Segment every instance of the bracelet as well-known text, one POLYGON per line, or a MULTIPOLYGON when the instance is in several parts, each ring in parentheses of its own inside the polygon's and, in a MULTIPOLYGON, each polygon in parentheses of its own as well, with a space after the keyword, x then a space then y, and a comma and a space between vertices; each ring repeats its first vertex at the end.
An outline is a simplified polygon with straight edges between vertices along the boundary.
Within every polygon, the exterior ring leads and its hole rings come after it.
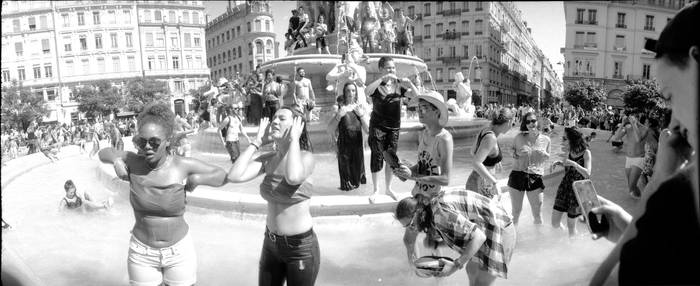
POLYGON ((257 151, 258 150, 260 149, 260 146, 259 146, 253 142, 251 142, 250 145, 255 147, 257 151))

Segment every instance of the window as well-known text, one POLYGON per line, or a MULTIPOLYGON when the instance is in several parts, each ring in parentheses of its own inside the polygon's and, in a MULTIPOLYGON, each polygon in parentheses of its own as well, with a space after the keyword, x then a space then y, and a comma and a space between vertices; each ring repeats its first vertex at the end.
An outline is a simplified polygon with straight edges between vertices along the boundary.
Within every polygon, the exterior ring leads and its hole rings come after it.
POLYGON ((272 54, 273 45, 272 40, 268 39, 266 43, 266 54, 269 56, 273 55, 272 54))
POLYGON ((98 12, 93 12, 93 21, 95 25, 97 25, 101 24, 100 21, 100 13, 98 12))
POLYGON ((454 46, 452 46, 448 49, 450 50, 450 55, 448 56, 452 57, 456 57, 456 47, 454 46))
POLYGON ((131 71, 135 71, 136 69, 136 67, 135 56, 128 56, 128 70, 131 71))
POLYGON ((102 49, 102 39, 101 34, 95 34, 95 48, 98 49, 102 49))
POLYGON ((171 33, 171 48, 178 48, 179 46, 178 35, 174 33, 171 33))
POLYGON ((436 14, 442 13, 443 9, 443 3, 442 1, 438 1, 436 4, 436 14))
POLYGON ((429 24, 425 25, 424 26, 424 34, 423 32, 424 38, 428 39, 431 38, 431 25, 429 24))
POLYGON ((150 10, 144 10, 143 17, 144 22, 149 23, 151 22, 151 15, 150 10))
POLYGON ((41 78, 41 67, 37 65, 33 67, 33 74, 35 79, 37 79, 41 78))
POLYGON ((576 32, 575 37, 575 41, 574 48, 582 48, 584 44, 585 33, 583 32, 576 32))
POLYGON ((201 56, 197 56, 196 58, 195 56, 195 68, 202 68, 202 60, 201 56))
POLYGON ((625 36, 623 35, 616 35, 615 44, 614 49, 618 51, 624 50, 625 48, 625 36))
POLYGON ((198 34, 195 34, 194 41, 194 47, 201 47, 201 40, 198 34))
POLYGON ((424 56, 426 61, 431 59, 432 57, 432 53, 431 48, 427 47, 429 48, 425 48, 424 52, 424 56))
POLYGON ((112 33, 110 34, 111 48, 118 48, 118 44, 117 42, 118 38, 117 37, 117 33, 112 33))
POLYGON ((643 68, 642 77, 645 79, 649 79, 650 77, 650 71, 651 65, 649 64, 643 64, 643 68))
POLYGON ((436 26, 436 37, 440 37, 441 33, 444 33, 443 27, 444 27, 443 23, 437 23, 436 26))
POLYGON ((597 23, 597 10, 590 10, 589 8, 588 13, 588 24, 596 25, 597 23))
POLYGON ((82 74, 90 74, 90 68, 89 59, 83 59, 81 62, 82 66, 82 70, 81 68, 82 74))
POLYGON ((266 20, 265 23, 265 31, 270 32, 271 32, 271 26, 270 26, 271 24, 270 20, 266 20))
POLYGON ((617 13, 617 22, 616 27, 619 28, 626 28, 625 22, 625 18, 626 14, 624 13, 617 13))
POLYGON ((164 33, 158 32, 156 35, 156 47, 164 47, 165 43, 165 37, 164 33))
POLYGON ((53 70, 51 68, 51 64, 44 64, 44 76, 49 77, 53 77, 53 70))
POLYGON ((251 30, 251 23, 249 22, 245 23, 247 24, 247 32, 249 32, 250 34, 251 30))
POLYGON ((464 45, 463 48, 463 57, 468 58, 469 58, 469 50, 468 45, 464 45))
POLYGON ((257 19, 255 21, 255 31, 260 31, 262 30, 261 25, 261 20, 257 19))
POLYGON ((8 82, 10 81, 10 77, 9 70, 2 70, 2 81, 3 83, 8 82))
POLYGON ((116 11, 112 10, 110 11, 108 11, 108 18, 109 24, 116 24, 116 11))
POLYGON ((186 56, 186 69, 192 69, 192 57, 193 56, 190 55, 186 56))
POLYGON ((23 66, 19 66, 17 70, 18 74, 18 78, 21 82, 22 81, 26 79, 25 71, 23 66))
POLYGON ((443 49, 442 47, 438 47, 437 50, 437 56, 438 58, 443 56, 443 49))
POLYGON ((586 41, 585 46, 588 47, 593 47, 593 48, 597 47, 596 34, 595 32, 587 32, 586 37, 586 41))
POLYGON ((162 12, 159 10, 154 10, 154 21, 157 22, 161 22, 162 20, 162 12))
POLYGON ((15 51, 17 56, 22 56, 23 54, 23 44, 20 42, 16 42, 15 45, 15 51))
POLYGON ((483 20, 479 19, 475 21, 475 35, 479 35, 483 34, 483 20))
POLYGON ((105 59, 102 57, 98 57, 97 60, 97 72, 100 73, 105 73, 105 68, 106 70, 105 63, 105 59))
MULTIPOLYGON (((125 33, 126 42, 126 46, 130 48, 133 47, 132 38, 132 33, 128 32, 130 33, 125 33)), ((152 39, 151 42, 152 44, 152 39)))
POLYGON ((147 60, 147 64, 148 70, 152 70, 155 69, 155 57, 153 56, 148 56, 147 60))
POLYGON ((13 22, 13 32, 20 32, 20 23, 19 19, 14 19, 13 22))
POLYGON ((121 72, 121 68, 120 57, 118 56, 113 56, 112 59, 112 71, 115 72, 121 72))
POLYGON ((193 20, 193 24, 199 24, 200 22, 199 13, 197 12, 193 12, 192 15, 193 20))
POLYGON ((653 31, 655 30, 654 25, 654 16, 650 15, 646 15, 645 25, 644 30, 653 31))
POLYGON ((65 67, 66 75, 68 76, 73 74, 74 70, 73 60, 67 60, 65 63, 66 69, 65 67))
POLYGON ((226 40, 229 41, 230 39, 230 35, 229 31, 226 31, 226 40))
POLYGON ((481 2, 476 2, 475 12, 476 11, 482 11, 483 9, 483 3, 481 2))
POLYGON ((147 32, 145 36, 145 43, 146 47, 152 47, 154 46, 154 42, 153 33, 147 32))
POLYGON ((56 99, 56 94, 54 90, 47 90, 46 92, 47 96, 47 100, 50 101, 55 101, 56 99))
POLYGON ((182 81, 174 81, 174 83, 175 91, 180 93, 184 91, 184 82, 182 81))
POLYGON ((482 58, 483 54, 482 56, 482 46, 480 45, 476 45, 476 57, 481 58, 482 58))
POLYGON ((32 31, 36 30, 36 21, 34 17, 29 17, 28 20, 28 27, 30 31, 32 31))
POLYGON ((81 50, 85 50, 87 49, 87 45, 86 36, 84 35, 80 35, 79 38, 80 43, 81 47, 81 50))
POLYGON ((173 69, 179 69, 180 67, 180 63, 179 56, 172 56, 173 69))
POLYGON ((189 33, 184 33, 184 38, 183 40, 185 49, 186 48, 190 48, 191 46, 191 34, 189 33))
POLYGON ((429 3, 425 3, 424 6, 424 16, 426 16, 426 17, 431 15, 431 4, 429 3))
POLYGON ((44 54, 49 54, 50 52, 50 46, 49 39, 43 39, 41 40, 42 46, 42 50, 44 54))
POLYGON ((443 81, 442 68, 437 68, 436 71, 436 81, 441 82, 443 81))
POLYGON ((455 69, 453 68, 449 68, 448 71, 448 80, 450 81, 454 81, 455 75, 455 69))
POLYGON ((256 48, 256 54, 262 54, 263 52, 263 46, 262 42, 258 41, 257 40, 255 44, 256 48))
POLYGON ((71 42, 71 38, 69 37, 64 37, 64 51, 67 52, 71 52, 72 50, 71 42))
POLYGON ((469 35, 469 21, 462 21, 462 34, 467 35, 469 35))
POLYGON ((158 58, 159 68, 160 70, 164 70, 168 67, 166 67, 166 63, 165 56, 163 55, 159 55, 158 58))
POLYGON ((415 16, 415 7, 413 6, 409 6, 407 9, 407 16, 410 18, 414 18, 415 16))
POLYGON ((129 10, 124 10, 123 13, 124 20, 124 24, 131 24, 131 11, 129 10))
POLYGON ((239 37, 241 34, 240 26, 237 26, 236 29, 236 33, 239 37))
POLYGON ((185 11, 184 10, 182 17, 182 22, 188 24, 189 24, 190 19, 189 12, 185 11))
POLYGON ((579 24, 583 24, 584 18, 585 9, 577 9, 577 13, 576 22, 574 23, 579 24))
POLYGON ((69 27, 70 25, 70 15, 67 13, 65 13, 61 15, 62 17, 63 27, 69 27))
POLYGON ((39 46, 40 44, 38 40, 31 40, 30 44, 27 46, 30 47, 30 51, 32 52, 32 56, 34 56, 39 55, 40 51, 39 46))
POLYGON ((614 72, 613 77, 616 78, 620 78, 622 77, 621 72, 622 74, 622 62, 614 62, 614 72))
POLYGON ((240 58, 242 56, 241 47, 240 45, 238 48, 238 57, 240 58))
POLYGON ((469 3, 468 1, 464 1, 463 4, 463 8, 465 11, 469 11, 469 3))
POLYGON ((172 23, 176 23, 178 19, 177 19, 175 11, 170 10, 168 15, 169 19, 168 19, 169 21, 167 22, 172 23))
POLYGON ((249 55, 252 55, 253 51, 253 45, 252 43, 248 43, 249 55))
POLYGON ((47 29, 48 27, 47 21, 47 17, 45 16, 40 16, 40 26, 39 24, 40 29, 47 29))
POLYGON ((228 53, 224 52, 222 54, 222 61, 225 62, 227 61, 227 54, 228 53))

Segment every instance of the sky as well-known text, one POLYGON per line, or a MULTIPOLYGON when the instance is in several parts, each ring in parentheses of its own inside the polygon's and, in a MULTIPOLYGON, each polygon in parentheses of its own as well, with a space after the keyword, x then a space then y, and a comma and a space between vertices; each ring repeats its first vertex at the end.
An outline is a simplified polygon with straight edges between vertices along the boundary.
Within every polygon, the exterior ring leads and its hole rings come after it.
MULTIPOLYGON (((564 62, 564 58, 559 49, 565 46, 565 23, 563 2, 545 1, 547 2, 516 2, 516 5, 522 12, 524 19, 532 29, 532 34, 535 41, 542 51, 547 56, 561 79, 563 74, 564 65, 557 65, 558 62, 564 62)), ((273 8, 274 31, 277 36, 277 40, 280 44, 280 55, 286 54, 281 50, 284 43, 284 34, 291 14, 291 10, 295 8, 297 1, 270 1, 273 8)), ((212 19, 220 15, 225 12, 228 5, 228 1, 204 1, 205 11, 212 19)))

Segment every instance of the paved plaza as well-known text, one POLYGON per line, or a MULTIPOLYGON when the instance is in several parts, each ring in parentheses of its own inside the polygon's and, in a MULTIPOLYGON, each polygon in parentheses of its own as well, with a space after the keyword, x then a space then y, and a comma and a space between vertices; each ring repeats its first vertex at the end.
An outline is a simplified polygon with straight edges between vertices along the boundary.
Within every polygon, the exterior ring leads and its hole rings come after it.
MULTIPOLYGON (((129 232, 133 224, 133 216, 127 197, 107 190, 97 176, 99 162, 78 153, 77 148, 71 146, 63 149, 60 161, 52 164, 41 154, 35 154, 11 161, 2 168, 2 216, 14 229, 3 231, 3 245, 19 255, 39 279, 47 285, 123 285, 127 283, 126 262, 129 232), (64 194, 62 186, 66 179, 73 179, 79 189, 88 191, 99 200, 112 196, 116 199, 114 208, 108 212, 84 214, 58 212, 58 202, 64 194)), ((467 278, 464 270, 442 280, 419 278, 409 272, 402 241, 403 229, 390 213, 366 215, 334 216, 315 217, 315 230, 319 236, 322 260, 317 285, 466 285, 467 278)), ((554 231, 548 224, 551 213, 553 198, 562 176, 561 172, 547 177, 543 210, 545 226, 533 226, 529 205, 525 203, 518 231, 518 243, 509 270, 509 280, 499 279, 495 285, 584 285, 614 245, 606 240, 592 241, 583 225, 579 225, 579 236, 569 239, 564 231, 554 231)), ((264 229, 264 217, 260 215, 247 215, 189 206, 185 217, 189 224, 198 257, 198 285, 257 285, 257 269, 264 229)), ((613 153, 609 144, 605 142, 606 133, 597 129, 598 137, 590 144, 594 159, 592 177, 599 193, 629 210, 637 203, 627 195, 624 173, 624 155, 613 153)), ((467 175, 463 169, 454 176, 452 186, 462 186, 467 175)), ((562 129, 558 128, 552 139, 554 144, 561 141, 562 129)), ((459 169, 468 162, 464 160, 454 160, 459 169)), ((503 202, 510 209, 507 195, 503 202)), ((509 156, 504 156, 505 163, 511 160, 509 156)))

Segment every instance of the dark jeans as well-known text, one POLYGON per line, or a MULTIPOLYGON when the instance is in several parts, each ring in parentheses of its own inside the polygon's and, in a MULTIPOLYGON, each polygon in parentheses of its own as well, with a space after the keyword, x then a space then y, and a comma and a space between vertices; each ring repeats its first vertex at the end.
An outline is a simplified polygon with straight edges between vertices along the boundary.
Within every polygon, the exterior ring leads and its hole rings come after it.
POLYGON ((240 154, 240 146, 239 141, 226 141, 225 147, 229 154, 232 163, 235 163, 240 154))
POLYGON ((263 110, 263 118, 268 117, 272 122, 272 119, 279 108, 280 106, 279 101, 266 101, 263 110))
POLYGON ((291 286, 314 285, 317 277, 320 266, 320 250, 318 240, 316 235, 312 229, 304 233, 290 236, 281 236, 272 233, 266 228, 259 268, 259 286, 282 286, 286 280, 286 285, 291 286))
POLYGON ((399 129, 395 130, 373 126, 369 127, 368 144, 371 150, 370 163, 370 168, 372 173, 376 173, 382 170, 384 161, 386 160, 387 164, 393 169, 400 166, 399 160, 396 154, 399 135, 399 129))

